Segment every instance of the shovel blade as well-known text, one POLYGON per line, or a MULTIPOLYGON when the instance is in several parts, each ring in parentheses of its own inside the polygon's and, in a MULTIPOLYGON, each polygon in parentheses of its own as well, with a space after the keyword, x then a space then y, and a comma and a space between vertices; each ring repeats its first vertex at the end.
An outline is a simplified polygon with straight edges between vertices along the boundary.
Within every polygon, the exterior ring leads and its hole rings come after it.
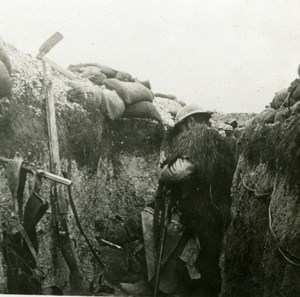
POLYGON ((56 32, 42 44, 39 50, 39 54, 37 55, 41 56, 47 54, 57 43, 63 39, 63 35, 61 33, 57 32, 56 32))

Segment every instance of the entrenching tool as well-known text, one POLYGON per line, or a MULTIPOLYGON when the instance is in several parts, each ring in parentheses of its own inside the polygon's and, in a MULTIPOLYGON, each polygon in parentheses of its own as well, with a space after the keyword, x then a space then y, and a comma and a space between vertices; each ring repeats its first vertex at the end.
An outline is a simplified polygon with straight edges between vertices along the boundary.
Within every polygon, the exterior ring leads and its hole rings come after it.
POLYGON ((57 32, 56 32, 42 44, 39 50, 39 52, 36 58, 45 62, 48 64, 55 70, 72 80, 76 80, 77 78, 72 72, 62 67, 46 57, 45 55, 59 42, 63 39, 63 35, 61 33, 57 32))
MULTIPOLYGON (((68 230, 67 221, 67 216, 68 210, 67 201, 63 195, 62 186, 53 183, 51 187, 50 199, 52 211, 53 229, 52 237, 54 243, 53 252, 53 258, 56 264, 54 268, 56 279, 59 276, 61 271, 65 272, 62 264, 57 257, 58 256, 60 249, 70 271, 69 278, 71 290, 71 294, 81 295, 85 295, 86 291, 83 286, 82 280, 75 257, 73 252, 72 245, 68 230)), ((47 60, 45 54, 49 52, 58 42, 62 40, 63 36, 57 32, 43 43, 39 51, 38 58, 42 60, 43 63, 46 99, 46 108, 50 158, 50 171, 57 175, 62 176, 59 153, 59 147, 57 131, 55 107, 55 100, 52 86, 52 82, 47 76, 47 60)), ((62 272, 63 277, 66 276, 62 272)))
POLYGON ((38 59, 42 59, 44 55, 48 53, 55 45, 63 39, 63 35, 61 33, 57 32, 56 32, 42 44, 39 50, 39 54, 37 56, 38 59))

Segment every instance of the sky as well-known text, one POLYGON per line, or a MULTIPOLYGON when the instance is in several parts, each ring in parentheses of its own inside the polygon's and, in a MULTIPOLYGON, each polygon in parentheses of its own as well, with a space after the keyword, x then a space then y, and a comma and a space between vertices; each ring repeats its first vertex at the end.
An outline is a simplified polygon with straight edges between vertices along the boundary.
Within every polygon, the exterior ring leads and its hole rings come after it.
POLYGON ((20 50, 35 57, 41 44, 56 31, 60 32, 65 38, 46 55, 52 60, 64 67, 73 64, 91 62, 107 65, 118 70, 127 72, 141 80, 150 80, 153 91, 173 94, 188 103, 197 103, 207 109, 223 112, 260 112, 272 99, 277 91, 287 87, 298 76, 297 69, 300 62, 300 1, 294 0, 134 0, 0 0, 0 37, 20 50))

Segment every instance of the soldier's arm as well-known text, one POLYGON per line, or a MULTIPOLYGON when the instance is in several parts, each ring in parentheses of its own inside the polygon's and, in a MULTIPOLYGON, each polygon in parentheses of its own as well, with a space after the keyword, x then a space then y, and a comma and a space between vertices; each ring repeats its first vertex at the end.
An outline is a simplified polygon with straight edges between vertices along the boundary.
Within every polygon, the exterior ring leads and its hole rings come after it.
POLYGON ((180 182, 188 179, 195 171, 195 167, 193 163, 188 159, 186 158, 179 158, 170 166, 164 166, 161 171, 159 177, 159 181, 165 184, 170 184, 180 182))

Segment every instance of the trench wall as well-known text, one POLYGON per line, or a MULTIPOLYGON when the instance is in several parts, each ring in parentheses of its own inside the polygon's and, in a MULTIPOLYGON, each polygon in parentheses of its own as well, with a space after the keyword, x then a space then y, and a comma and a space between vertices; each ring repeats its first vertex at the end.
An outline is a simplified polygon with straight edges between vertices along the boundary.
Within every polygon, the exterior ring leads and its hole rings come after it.
MULTIPOLYGON (((66 99, 67 86, 64 78, 48 69, 48 78, 52 80, 56 106, 59 143, 62 169, 70 174, 73 184, 72 190, 75 203, 82 226, 103 261, 107 265, 106 278, 111 283, 119 282, 129 272, 135 272, 134 266, 131 262, 131 251, 120 251, 99 245, 95 238, 95 222, 100 222, 103 227, 103 238, 108 240, 113 239, 113 231, 116 224, 116 214, 124 220, 128 216, 138 213, 146 203, 152 200, 157 186, 157 178, 160 146, 164 132, 164 128, 160 123, 145 119, 122 119, 115 121, 110 121, 103 116, 99 110, 95 110, 88 112, 76 103, 69 103, 66 99)), ((41 63, 29 56, 21 53, 14 48, 9 46, 8 50, 12 65, 13 75, 13 90, 10 98, 0 98, 0 155, 7 158, 13 158, 15 152, 21 153, 26 162, 42 169, 49 170, 49 155, 47 137, 47 127, 45 110, 44 79, 41 63)), ((69 209, 69 223, 70 235, 74 243, 74 250, 80 269, 87 287, 94 276, 96 268, 93 258, 75 223, 74 217, 69 209)), ((38 226, 38 231, 40 247, 39 260, 39 268, 45 275, 42 282, 51 282, 52 269, 51 257, 49 248, 51 240, 50 235, 50 215, 48 212, 38 226)), ((1 168, 0 177, 0 184, 1 222, 9 218, 12 200, 7 185, 5 170, 1 168)), ((49 183, 44 181, 41 193, 45 199, 49 199, 49 183)), ((68 293, 68 282, 65 278, 59 285, 68 293)), ((28 180, 25 191, 25 199, 29 197, 28 187, 32 177, 28 176, 28 180)))
POLYGON ((273 124, 261 124, 256 121, 246 128, 240 139, 238 148, 240 155, 232 186, 232 196, 233 200, 231 210, 232 220, 226 236, 225 249, 225 259, 223 273, 223 291, 222 296, 252 296, 300 296, 300 269, 299 265, 300 249, 300 210, 299 206, 300 168, 300 118, 299 114, 284 121, 273 124))

